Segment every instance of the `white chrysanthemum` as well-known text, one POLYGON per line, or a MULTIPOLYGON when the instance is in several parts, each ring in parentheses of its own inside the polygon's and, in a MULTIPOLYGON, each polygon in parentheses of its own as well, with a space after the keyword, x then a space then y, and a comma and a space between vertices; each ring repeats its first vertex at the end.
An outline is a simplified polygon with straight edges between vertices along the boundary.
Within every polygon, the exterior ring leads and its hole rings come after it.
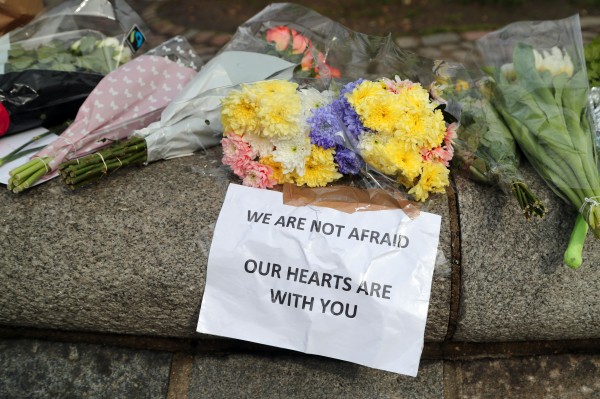
POLYGON ((273 141, 271 139, 258 136, 252 133, 247 133, 242 136, 243 141, 247 142, 258 154, 259 158, 264 158, 273 153, 274 147, 273 141))
POLYGON ((311 87, 312 88, 301 89, 299 92, 302 101, 303 109, 309 109, 307 110, 318 108, 328 104, 333 100, 333 93, 328 90, 321 92, 316 89, 311 87))
POLYGON ((273 153, 273 159, 282 164, 282 172, 285 174, 295 172, 302 177, 305 172, 305 166, 306 158, 311 154, 311 148, 310 139, 306 136, 296 136, 288 139, 277 140, 275 151, 273 153))

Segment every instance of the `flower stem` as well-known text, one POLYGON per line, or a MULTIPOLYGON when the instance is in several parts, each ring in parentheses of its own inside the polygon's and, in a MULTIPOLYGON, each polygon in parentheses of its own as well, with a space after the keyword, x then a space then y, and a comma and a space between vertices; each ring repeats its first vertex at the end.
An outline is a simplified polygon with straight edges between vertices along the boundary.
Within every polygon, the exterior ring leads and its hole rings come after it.
POLYGON ((146 162, 147 158, 147 148, 145 139, 137 137, 133 137, 127 140, 118 142, 100 151, 75 160, 71 160, 63 163, 59 166, 60 174, 64 182, 70 189, 74 190, 97 181, 111 173, 123 167, 142 164, 146 162))
POLYGON ((574 269, 578 269, 582 263, 582 254, 584 243, 588 230, 588 225, 584 217, 580 214, 578 214, 574 227, 572 231, 568 246, 564 254, 564 261, 566 265, 574 269))

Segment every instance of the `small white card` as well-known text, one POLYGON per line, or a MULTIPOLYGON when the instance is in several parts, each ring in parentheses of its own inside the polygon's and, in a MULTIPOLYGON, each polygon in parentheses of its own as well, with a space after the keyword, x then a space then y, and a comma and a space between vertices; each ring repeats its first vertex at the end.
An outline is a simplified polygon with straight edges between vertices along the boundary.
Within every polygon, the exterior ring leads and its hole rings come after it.
POLYGON ((207 279, 197 328, 198 332, 240 339, 349 361, 387 371, 416 376, 424 341, 424 333, 441 223, 441 216, 423 212, 412 221, 401 209, 348 214, 333 209, 313 206, 295 207, 282 204, 282 193, 231 184, 216 225, 208 261, 207 279))

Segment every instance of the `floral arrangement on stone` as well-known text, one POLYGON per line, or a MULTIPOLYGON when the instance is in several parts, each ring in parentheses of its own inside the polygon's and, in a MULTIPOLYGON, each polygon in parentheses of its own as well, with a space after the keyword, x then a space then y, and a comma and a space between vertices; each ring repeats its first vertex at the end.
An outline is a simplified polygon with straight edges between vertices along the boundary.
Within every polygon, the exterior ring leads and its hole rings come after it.
POLYGON ((259 188, 271 188, 278 184, 289 183, 311 187, 321 187, 339 179, 348 169, 349 165, 361 162, 358 155, 348 150, 347 158, 336 157, 336 148, 321 146, 310 138, 310 121, 315 110, 331 101, 332 95, 329 91, 321 92, 313 88, 299 88, 298 84, 287 81, 273 80, 241 85, 240 89, 231 91, 224 99, 221 113, 224 136, 221 142, 223 147, 223 163, 229 166, 235 175, 242 179, 244 185, 259 188))
MULTIPOLYGON (((454 153, 452 144, 456 136, 457 122, 446 123, 442 107, 445 101, 440 98, 433 99, 427 90, 418 83, 396 77, 395 80, 385 78, 375 81, 359 79, 344 86, 336 100, 315 111, 310 121, 312 126, 310 137, 312 143, 339 153, 346 148, 351 148, 363 158, 367 165, 385 175, 393 177, 401 185, 418 201, 425 201, 430 194, 444 192, 449 183, 449 163, 454 153)), ((359 163, 353 163, 352 167, 359 167, 359 163)))
POLYGON ((562 20, 539 22, 521 22, 512 24, 501 30, 489 34, 478 41, 486 68, 494 80, 492 102, 505 121, 516 141, 528 160, 555 193, 579 212, 564 259, 566 265, 576 269, 582 265, 582 251, 588 228, 600 239, 600 175, 598 169, 598 156, 594 141, 595 135, 590 125, 588 99, 589 85, 578 17, 574 16, 562 20))

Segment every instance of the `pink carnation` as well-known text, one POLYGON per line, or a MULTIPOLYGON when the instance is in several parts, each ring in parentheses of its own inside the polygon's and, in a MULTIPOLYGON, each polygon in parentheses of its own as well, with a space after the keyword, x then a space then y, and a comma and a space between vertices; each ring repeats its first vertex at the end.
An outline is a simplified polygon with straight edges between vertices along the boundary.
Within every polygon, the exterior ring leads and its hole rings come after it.
POLYGON ((264 189, 265 188, 271 188, 278 183, 273 177, 273 171, 270 167, 255 161, 251 161, 246 165, 245 176, 242 184, 246 186, 264 189))
POLYGON ((256 157, 256 153, 249 144, 242 140, 241 136, 234 134, 223 138, 221 142, 224 154, 222 160, 223 164, 230 166, 234 173, 239 177, 244 178, 247 165, 250 162, 256 157))
POLYGON ((457 137, 457 134, 458 124, 455 122, 448 125, 444 139, 444 144, 447 146, 452 146, 452 145, 457 137))
POLYGON ((281 51, 285 51, 289 46, 291 39, 291 34, 290 29, 285 26, 277 26, 270 29, 266 32, 266 41, 270 43, 274 43, 276 50, 281 51))

